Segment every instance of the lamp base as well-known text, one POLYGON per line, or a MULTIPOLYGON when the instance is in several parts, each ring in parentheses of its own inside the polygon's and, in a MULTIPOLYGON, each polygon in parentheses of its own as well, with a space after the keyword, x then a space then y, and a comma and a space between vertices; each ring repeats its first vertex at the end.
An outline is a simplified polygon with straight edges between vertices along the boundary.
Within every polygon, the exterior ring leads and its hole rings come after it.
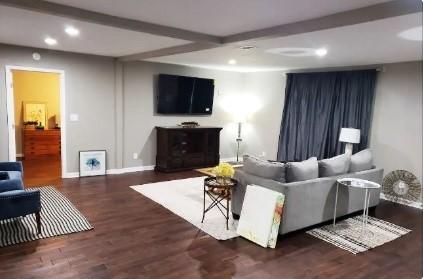
POLYGON ((347 154, 352 155, 353 151, 353 144, 351 143, 346 143, 345 148, 345 154, 347 154))

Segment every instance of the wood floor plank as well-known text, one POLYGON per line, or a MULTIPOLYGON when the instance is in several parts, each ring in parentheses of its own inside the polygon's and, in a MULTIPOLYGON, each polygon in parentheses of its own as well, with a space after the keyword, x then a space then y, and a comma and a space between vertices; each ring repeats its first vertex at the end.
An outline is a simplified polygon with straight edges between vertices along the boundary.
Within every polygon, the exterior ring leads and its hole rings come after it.
MULTIPOLYGON (((367 252, 355 255, 306 234, 302 231, 283 236, 278 241, 276 249, 264 249, 242 238, 238 238, 225 241, 218 241, 200 231, 196 227, 154 202, 134 191, 129 186, 133 185, 198 176, 197 172, 187 172, 164 174, 148 171, 129 174, 61 180, 57 178, 54 183, 57 189, 70 199, 94 226, 94 230, 0 248, 0 278, 179 278, 343 278, 422 278, 422 214, 419 210, 383 201, 374 212, 375 216, 382 219, 413 230, 410 234, 367 252)), ((25 185, 43 183, 42 177, 38 176, 31 182, 31 173, 26 172, 25 185)), ((49 177, 45 181, 50 183, 53 177, 49 177)))

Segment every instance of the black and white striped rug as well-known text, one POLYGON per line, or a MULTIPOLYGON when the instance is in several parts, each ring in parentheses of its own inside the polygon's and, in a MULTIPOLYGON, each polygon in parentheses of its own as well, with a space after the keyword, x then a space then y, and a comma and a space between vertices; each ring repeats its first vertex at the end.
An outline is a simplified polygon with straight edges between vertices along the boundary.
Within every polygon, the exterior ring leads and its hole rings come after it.
POLYGON ((29 190, 40 190, 41 194, 41 201, 42 207, 41 214, 42 232, 38 236, 36 224, 35 214, 28 215, 24 217, 15 218, 6 220, 0 220, 0 247, 3 247, 19 243, 56 236, 94 229, 87 220, 74 206, 68 199, 54 188, 50 186, 35 188, 26 188, 29 190))
POLYGON ((412 231, 403 227, 369 216, 368 221, 365 231, 362 230, 362 216, 355 216, 337 223, 334 228, 332 224, 307 231, 307 233, 322 240, 355 254, 363 252, 394 240, 412 231))

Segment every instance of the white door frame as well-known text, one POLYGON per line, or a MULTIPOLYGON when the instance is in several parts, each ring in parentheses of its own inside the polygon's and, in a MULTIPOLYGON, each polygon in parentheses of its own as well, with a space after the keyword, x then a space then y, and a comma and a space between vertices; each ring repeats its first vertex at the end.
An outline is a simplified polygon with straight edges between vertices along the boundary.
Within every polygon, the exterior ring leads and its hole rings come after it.
POLYGON ((65 81, 65 71, 61 70, 45 68, 27 67, 21 66, 5 65, 6 79, 6 88, 7 110, 7 114, 9 146, 9 161, 16 161, 16 146, 15 135, 14 100, 13 75, 12 70, 19 70, 35 72, 58 73, 60 77, 60 103, 61 125, 61 159, 62 177, 66 176, 67 169, 66 158, 66 114, 65 81))

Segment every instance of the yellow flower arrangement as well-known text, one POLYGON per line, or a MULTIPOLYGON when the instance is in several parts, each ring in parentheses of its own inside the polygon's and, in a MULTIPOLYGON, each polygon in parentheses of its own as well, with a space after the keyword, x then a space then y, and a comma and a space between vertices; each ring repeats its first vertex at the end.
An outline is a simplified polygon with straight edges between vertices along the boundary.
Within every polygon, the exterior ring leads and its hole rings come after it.
POLYGON ((226 163, 220 163, 219 165, 213 168, 212 172, 218 177, 223 177, 227 178, 229 177, 233 177, 234 173, 234 169, 230 164, 226 163))

